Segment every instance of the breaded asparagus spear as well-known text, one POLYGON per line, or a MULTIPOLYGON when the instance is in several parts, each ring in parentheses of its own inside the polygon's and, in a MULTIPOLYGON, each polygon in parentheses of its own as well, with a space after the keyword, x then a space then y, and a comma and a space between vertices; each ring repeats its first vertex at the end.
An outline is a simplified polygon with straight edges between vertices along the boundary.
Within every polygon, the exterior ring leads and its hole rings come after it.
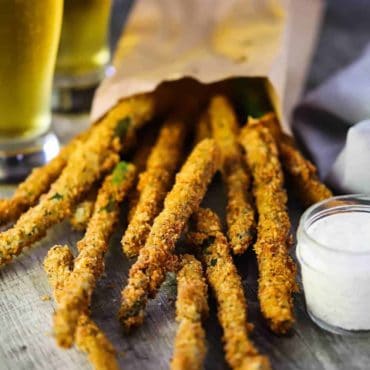
POLYGON ((76 205, 70 218, 70 223, 73 229, 77 231, 85 231, 87 227, 89 221, 93 213, 95 203, 97 194, 97 190, 94 185, 92 188, 84 199, 76 205))
POLYGON ((69 347, 73 344, 75 332, 78 320, 81 315, 87 312, 91 296, 97 280, 101 275, 104 269, 104 257, 107 250, 109 240, 119 216, 119 205, 130 189, 133 183, 135 175, 135 170, 133 165, 121 161, 115 168, 113 172, 105 179, 99 191, 95 205, 93 214, 90 220, 84 237, 77 244, 79 254, 75 261, 74 268, 70 276, 66 282, 63 290, 59 297, 59 305, 54 317, 54 331, 57 342, 63 347, 69 347))
POLYGON ((304 206, 308 206, 328 198, 334 194, 322 183, 318 177, 316 167, 300 153, 296 146, 292 137, 283 133, 276 116, 274 113, 269 113, 258 119, 249 119, 248 124, 253 125, 262 125, 267 127, 273 135, 278 145, 279 153, 284 169, 294 184, 298 195, 304 206))
POLYGON ((73 269, 74 259, 73 255, 68 246, 56 245, 49 250, 47 255, 44 260, 44 269, 47 274, 48 280, 53 290, 53 292, 56 302, 60 302, 60 297, 64 287, 65 283, 70 276, 71 272, 73 269))
POLYGON ((69 215, 72 208, 83 194, 87 192, 91 187, 103 174, 111 169, 118 161, 118 153, 121 147, 121 141, 123 137, 129 137, 134 130, 154 115, 154 98, 150 95, 143 95, 125 100, 107 114, 91 133, 85 142, 79 144, 69 158, 68 163, 60 176, 52 185, 49 191, 35 207, 29 209, 26 213, 22 215, 14 226, 8 230, 0 234, 0 266, 10 261, 22 252, 23 248, 27 247, 44 236, 49 227, 61 221, 69 215))
POLYGON ((145 309, 148 297, 154 297, 163 280, 173 258, 172 253, 189 217, 198 207, 215 172, 219 165, 219 150, 214 140, 206 139, 201 142, 195 147, 176 177, 175 185, 166 197, 163 210, 155 219, 145 245, 140 251, 137 261, 130 269, 128 285, 122 291, 122 303, 119 315, 122 323, 126 330, 141 324, 144 318, 145 309))
MULTIPOLYGON (((87 315, 84 314, 79 317, 76 333, 76 343, 79 349, 87 354, 90 361, 96 370, 111 370, 119 369, 115 351, 112 345, 101 330, 98 327, 87 315)), ((54 246, 48 253, 44 261, 44 267, 47 273, 49 282, 53 289, 56 301, 59 302, 65 283, 69 277, 73 268, 73 256, 68 246, 54 246)))
POLYGON ((222 175, 227 193, 227 207, 226 218, 228 229, 228 236, 232 250, 236 254, 240 254, 244 252, 253 241, 256 233, 255 213, 251 198, 250 191, 251 184, 249 172, 247 171, 243 162, 241 149, 237 140, 238 130, 238 125, 236 116, 228 100, 223 96, 216 96, 212 98, 208 111, 212 130, 212 135, 220 147, 222 156, 222 175))
POLYGON ((226 239, 221 230, 221 225, 219 220, 215 213, 209 209, 204 209, 200 208, 193 216, 194 226, 195 231, 189 234, 190 240, 200 248, 200 255, 205 267, 206 275, 208 281, 215 295, 218 305, 218 315, 219 321, 223 329, 223 339, 226 359, 230 367, 235 370, 259 370, 270 369, 269 361, 267 357, 260 354, 248 336, 248 329, 249 325, 247 319, 246 307, 247 305, 240 276, 239 275, 229 252, 229 247, 226 239))
POLYGON ((145 244, 146 239, 150 231, 153 221, 163 207, 163 201, 173 182, 176 171, 180 163, 183 153, 184 140, 187 129, 186 121, 173 117, 164 123, 160 130, 159 135, 148 159, 145 172, 141 174, 137 189, 140 194, 136 208, 131 220, 122 239, 123 250, 127 257, 133 257, 137 256, 140 250, 145 244))
POLYGON ((91 129, 85 133, 78 136, 63 148, 57 156, 44 166, 34 169, 28 177, 21 183, 20 183, 12 197, 8 199, 0 199, 0 224, 4 224, 15 220, 25 211, 37 203, 41 195, 47 191, 52 183, 56 180, 67 163, 68 159, 80 142, 86 140, 91 130, 91 129))
POLYGON ((246 158, 253 175, 253 190, 259 215, 257 241, 254 247, 257 257, 259 273, 259 299, 262 313, 272 330, 277 333, 284 333, 288 331, 294 322, 293 304, 292 293, 297 290, 296 279, 296 268, 295 264, 289 255, 290 231, 290 222, 286 207, 287 199, 286 191, 283 187, 284 182, 282 169, 279 161, 277 147, 272 135, 267 128, 248 124, 241 132, 240 139, 247 153, 246 158))
POLYGON ((211 137, 211 129, 209 119, 208 112, 204 112, 200 117, 195 127, 194 144, 196 144, 203 140, 211 137))
POLYGON ((97 325, 86 315, 81 315, 78 321, 76 332, 76 344, 79 349, 87 354, 90 362, 91 362, 96 370, 118 370, 119 366, 115 349, 109 340, 97 325))
POLYGON ((145 170, 147 161, 153 147, 154 141, 152 136, 156 134, 152 131, 151 131, 146 133, 146 134, 140 142, 140 146, 136 150, 132 159, 132 163, 134 164, 137 171, 137 174, 133 188, 130 192, 128 199, 128 213, 127 217, 129 223, 131 221, 135 212, 138 201, 139 201, 140 193, 137 187, 141 173, 145 170))
POLYGON ((190 255, 184 255, 181 259, 181 267, 177 275, 177 290, 176 313, 176 319, 179 324, 174 345, 174 352, 171 364, 171 370, 199 370, 203 369, 203 363, 206 352, 205 333, 202 324, 202 320, 208 315, 207 290, 207 285, 204 278, 201 263, 194 257, 190 255))

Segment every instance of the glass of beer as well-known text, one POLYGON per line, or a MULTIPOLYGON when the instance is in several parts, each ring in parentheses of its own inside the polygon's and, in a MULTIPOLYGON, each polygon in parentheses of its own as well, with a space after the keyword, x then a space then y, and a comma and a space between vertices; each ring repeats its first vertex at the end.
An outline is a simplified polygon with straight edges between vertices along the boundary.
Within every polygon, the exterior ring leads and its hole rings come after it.
POLYGON ((110 54, 108 42, 108 29, 111 4, 111 0, 64 0, 64 9, 61 38, 59 47, 54 84, 54 95, 53 108, 58 111, 76 111, 89 109, 89 104, 84 101, 90 90, 93 91, 104 76, 107 65, 110 59, 110 54))
POLYGON ((50 133, 51 117, 51 96, 53 76, 61 27, 63 8, 63 0, 0 0, 0 180, 16 179, 23 177, 29 173, 31 168, 42 164, 49 160, 59 149, 59 144, 54 134, 50 133))

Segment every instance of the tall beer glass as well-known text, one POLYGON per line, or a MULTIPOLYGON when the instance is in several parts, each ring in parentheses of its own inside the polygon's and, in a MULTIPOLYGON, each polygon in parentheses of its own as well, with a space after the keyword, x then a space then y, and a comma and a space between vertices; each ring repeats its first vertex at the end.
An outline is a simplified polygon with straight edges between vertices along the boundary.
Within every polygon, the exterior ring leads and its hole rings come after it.
MULTIPOLYGON (((94 87, 100 82, 104 75, 105 69, 110 58, 108 42, 108 27, 111 4, 111 0, 64 0, 64 9, 61 39, 57 59, 55 79, 55 98, 54 107, 58 110, 68 110, 69 106, 73 110, 73 100, 81 100, 78 96, 79 91, 83 94, 84 90, 94 87)), ((79 107, 75 107, 77 111, 79 107)))
POLYGON ((25 176, 32 167, 45 163, 58 149, 58 143, 55 136, 48 133, 51 123, 51 95, 52 81, 60 33, 63 8, 63 0, 0 0, 0 180, 25 176))

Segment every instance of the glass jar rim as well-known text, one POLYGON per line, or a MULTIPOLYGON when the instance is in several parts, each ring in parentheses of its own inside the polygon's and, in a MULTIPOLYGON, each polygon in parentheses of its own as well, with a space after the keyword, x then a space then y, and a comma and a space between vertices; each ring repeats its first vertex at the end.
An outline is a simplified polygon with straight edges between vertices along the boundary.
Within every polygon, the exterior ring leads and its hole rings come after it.
POLYGON ((362 212, 366 212, 370 213, 370 195, 364 194, 351 194, 347 195, 334 196, 312 205, 307 209, 305 211, 301 216, 297 233, 297 239, 301 239, 302 236, 315 245, 325 250, 332 252, 350 255, 370 255, 370 245, 369 249, 360 251, 346 250, 336 248, 318 241, 308 232, 308 227, 312 225, 316 221, 314 213, 317 210, 316 218, 319 219, 323 218, 317 216, 321 214, 324 217, 329 217, 335 213, 335 210, 349 213, 362 212), (326 204, 330 204, 330 202, 350 201, 352 199, 352 203, 335 204, 325 209, 318 211, 318 209, 326 204))

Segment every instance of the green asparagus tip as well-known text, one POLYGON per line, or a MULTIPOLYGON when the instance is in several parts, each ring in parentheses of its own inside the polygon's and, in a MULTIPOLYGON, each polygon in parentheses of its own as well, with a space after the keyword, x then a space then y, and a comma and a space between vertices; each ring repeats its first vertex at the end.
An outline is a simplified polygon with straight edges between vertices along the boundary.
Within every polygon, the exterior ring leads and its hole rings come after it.
POLYGON ((63 195, 59 194, 60 193, 56 193, 51 197, 48 199, 53 200, 59 200, 63 199, 63 195))
POLYGON ((112 176, 112 182, 115 184, 119 184, 124 180, 125 180, 128 169, 129 163, 128 163, 124 161, 120 161, 116 166, 113 171, 112 176))
POLYGON ((123 138, 124 138, 127 132, 129 127, 131 124, 131 118, 129 117, 124 117, 124 118, 118 121, 115 130, 115 135, 122 139, 123 138))
POLYGON ((108 212, 109 213, 113 211, 114 211, 116 205, 116 201, 111 197, 110 197, 106 205, 99 210, 99 212, 102 211, 108 212))

